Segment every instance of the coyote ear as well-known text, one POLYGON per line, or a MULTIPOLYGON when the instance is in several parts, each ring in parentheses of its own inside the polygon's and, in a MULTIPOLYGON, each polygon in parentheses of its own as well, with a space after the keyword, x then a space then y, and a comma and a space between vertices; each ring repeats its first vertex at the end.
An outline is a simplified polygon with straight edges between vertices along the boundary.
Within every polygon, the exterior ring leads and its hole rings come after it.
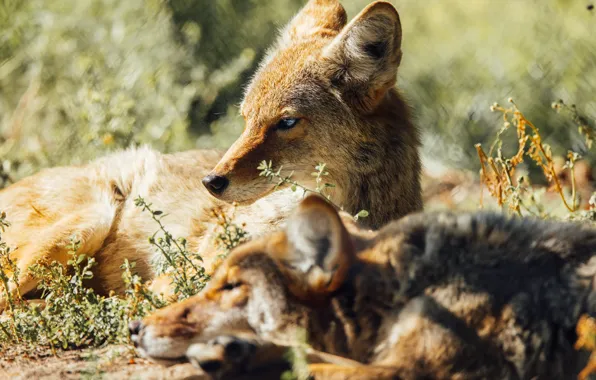
POLYGON ((349 235, 334 207, 321 197, 312 195, 303 200, 294 214, 288 220, 286 230, 290 254, 284 260, 286 265, 306 281, 308 292, 321 295, 330 293, 338 289, 346 278, 355 256, 353 246, 349 235))
POLYGON ((338 0, 310 0, 294 18, 290 22, 281 33, 281 37, 279 43, 280 47, 286 47, 300 40, 309 38, 318 35, 325 37, 337 35, 345 25, 347 21, 347 16, 344 9, 338 0))
POLYGON ((402 30, 398 12, 391 4, 383 1, 378 1, 368 6, 345 27, 342 31, 325 49, 323 53, 323 59, 327 61, 331 83, 339 88, 349 100, 354 102, 362 108, 364 112, 372 111, 388 90, 395 85, 398 67, 402 58, 401 44, 402 30))

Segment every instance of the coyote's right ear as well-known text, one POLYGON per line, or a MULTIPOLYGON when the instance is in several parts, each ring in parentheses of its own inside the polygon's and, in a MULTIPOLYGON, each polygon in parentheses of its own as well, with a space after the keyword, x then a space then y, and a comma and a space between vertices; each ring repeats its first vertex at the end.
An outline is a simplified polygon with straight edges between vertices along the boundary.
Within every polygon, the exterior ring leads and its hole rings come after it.
POLYGON ((314 195, 306 198, 301 202, 296 212, 288 220, 286 230, 289 253, 282 259, 286 265, 301 278, 300 286, 307 286, 306 292, 321 295, 328 294, 336 290, 342 285, 355 258, 354 249, 350 237, 334 207, 322 198, 314 195))
POLYGON ((372 111, 383 97, 387 91, 395 85, 398 67, 402 58, 401 41, 402 35, 400 19, 397 10, 389 3, 382 0, 371 4, 352 20, 332 42, 325 49, 322 56, 327 62, 328 75, 332 84, 339 88, 347 99, 366 112, 372 111))

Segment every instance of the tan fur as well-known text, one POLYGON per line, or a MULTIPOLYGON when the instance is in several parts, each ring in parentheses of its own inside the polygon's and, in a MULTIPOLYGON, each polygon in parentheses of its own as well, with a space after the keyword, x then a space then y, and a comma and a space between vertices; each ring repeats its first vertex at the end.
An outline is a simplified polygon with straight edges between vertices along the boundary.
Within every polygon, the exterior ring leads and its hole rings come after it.
MULTIPOLYGON (((47 169, 0 191, 0 209, 6 211, 11 225, 2 236, 14 252, 13 256, 21 271, 19 290, 23 294, 35 289, 37 281, 27 275, 27 268, 34 263, 55 261, 65 264, 68 258, 67 251, 70 236, 76 236, 81 242, 80 252, 96 258, 98 264, 91 285, 99 292, 105 294, 112 290, 118 292, 123 291, 120 267, 125 259, 136 262, 135 270, 145 279, 153 279, 156 273, 151 260, 163 259, 158 251, 151 247, 147 239, 159 228, 149 215, 134 204, 135 197, 141 196, 156 209, 167 213, 163 220, 167 230, 177 237, 186 237, 189 250, 202 253, 207 271, 211 273, 218 251, 214 238, 219 229, 216 218, 210 212, 216 205, 231 214, 232 207, 211 197, 201 183, 201 179, 222 155, 217 151, 196 151, 167 155, 163 155, 147 148, 124 151, 98 160, 84 166, 47 169)), ((284 191, 241 208, 234 222, 245 223, 249 233, 256 236, 282 222, 299 195, 284 191)), ((155 281, 154 290, 169 294, 170 278, 164 277, 155 281)))
POLYGON ((527 219, 511 219, 495 214, 415 214, 388 225, 377 233, 349 235, 336 212, 319 197, 310 197, 303 201, 284 230, 239 247, 224 261, 203 293, 157 312, 132 328, 133 338, 143 356, 164 361, 188 359, 216 377, 229 378, 246 366, 257 369, 252 355, 258 356, 258 364, 266 367, 260 347, 269 353, 268 362, 278 363, 282 359, 271 351, 271 346, 284 347, 295 345, 298 331, 305 331, 310 349, 330 355, 328 362, 321 356, 308 368, 315 379, 572 379, 585 364, 588 356, 573 349, 575 326, 581 313, 595 315, 596 230, 572 223, 556 223, 527 219), (229 345, 246 347, 241 354, 230 355, 229 345))
MULTIPOLYGON (((21 273, 18 287, 22 294, 32 291, 37 283, 26 271, 30 265, 41 261, 66 263, 68 238, 75 234, 81 241, 80 252, 95 257, 98 263, 92 286, 102 293, 123 290, 120 267, 125 259, 136 262, 137 272, 147 280, 156 276, 151 260, 159 257, 146 240, 156 229, 156 224, 133 203, 138 195, 168 214, 164 221, 168 230, 176 236, 188 238, 189 248, 203 254, 208 271, 213 265, 215 248, 212 240, 217 226, 209 211, 216 205, 229 211, 229 205, 210 196, 200 182, 210 171, 228 177, 230 185, 220 198, 224 201, 237 201, 252 204, 238 210, 237 223, 245 222, 253 237, 282 223, 299 195, 291 195, 289 189, 253 203, 273 191, 275 185, 259 175, 257 168, 261 160, 271 160, 307 186, 314 187, 312 173, 317 162, 326 162, 332 175, 325 180, 336 184, 334 201, 354 213, 366 208, 371 216, 362 222, 373 228, 421 207, 419 178, 418 131, 411 123, 407 106, 393 87, 401 54, 401 28, 397 12, 389 3, 377 2, 369 6, 348 25, 343 7, 336 0, 312 0, 289 24, 249 85, 241 110, 246 122, 246 130, 224 156, 217 152, 200 151, 163 155, 145 148, 117 153, 83 166, 48 169, 0 191, 0 210, 5 211, 12 225, 3 236, 14 251, 21 273), (275 131, 271 128, 280 118, 289 116, 302 118, 296 127, 286 131, 275 131)), ((162 278, 155 280, 155 289, 168 292, 169 279, 162 278)))

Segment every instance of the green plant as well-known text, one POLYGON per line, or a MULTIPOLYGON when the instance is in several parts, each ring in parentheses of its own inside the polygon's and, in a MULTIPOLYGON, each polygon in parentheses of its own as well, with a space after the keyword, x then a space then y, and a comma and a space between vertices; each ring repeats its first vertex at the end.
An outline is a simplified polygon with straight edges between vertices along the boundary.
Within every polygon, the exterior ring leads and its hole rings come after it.
POLYGON ((16 301, 20 301, 20 299, 15 300, 15 297, 19 297, 18 293, 12 292, 9 284, 11 281, 16 284, 19 273, 18 268, 10 256, 11 252, 10 248, 2 238, 2 234, 10 225, 6 218, 6 213, 2 211, 0 213, 0 280, 2 284, 3 295, 6 300, 8 315, 12 319, 12 324, 8 326, 0 321, 0 329, 6 338, 12 341, 17 339, 15 307, 16 301))
POLYGON ((130 262, 126 258, 121 267, 123 280, 126 285, 125 298, 128 304, 128 319, 132 320, 139 316, 143 316, 149 314, 150 312, 163 307, 167 305, 166 301, 161 297, 155 294, 148 289, 146 284, 139 275, 134 274, 135 262, 130 262))
MULTIPOLYGON (((96 264, 95 260, 77 252, 81 244, 73 235, 68 246, 70 258, 65 267, 56 262, 39 262, 29 268, 31 275, 39 280, 38 289, 41 294, 41 302, 26 301, 16 292, 7 292, 11 285, 15 286, 18 273, 15 262, 9 256, 10 251, 0 235, 0 276, 7 303, 7 318, 0 320, 0 346, 17 343, 47 346, 55 353, 57 348, 65 349, 128 342, 128 324, 130 320, 141 318, 149 312, 165 305, 164 301, 149 292, 138 276, 132 273, 134 266, 126 261, 123 266, 123 277, 127 287, 125 298, 117 297, 112 293, 107 297, 98 295, 86 285, 87 281, 93 278, 93 269, 96 264)), ((6 227, 5 214, 0 214, 0 226, 6 227)))
POLYGON ((151 204, 147 202, 140 196, 135 199, 135 205, 150 214, 153 220, 157 223, 158 229, 149 239, 150 244, 154 246, 161 254, 162 259, 158 260, 154 263, 158 274, 167 274, 171 276, 174 287, 174 292, 178 295, 179 299, 187 298, 196 294, 203 289, 209 278, 205 271, 204 267, 200 264, 203 260, 199 253, 191 252, 187 249, 187 242, 185 238, 174 238, 172 234, 167 231, 161 220, 166 216, 162 211, 153 209, 151 204))
POLYGON ((231 250, 249 239, 249 235, 245 228, 245 223, 239 226, 233 222, 233 216, 228 216, 221 207, 212 208, 212 215, 217 219, 217 223, 221 231, 216 235, 215 242, 225 251, 220 255, 221 259, 228 255, 231 250))
POLYGON ((32 275, 39 279, 38 288, 41 292, 45 306, 42 310, 34 309, 45 327, 45 338, 48 343, 65 349, 69 347, 97 346, 107 343, 123 342, 127 340, 128 308, 126 302, 116 296, 104 297, 98 295, 84 284, 94 276, 92 270, 96 263, 94 259, 77 253, 80 243, 76 237, 72 237, 68 247, 70 257, 66 268, 56 262, 35 264, 30 269, 32 275))
POLYGON ((296 331, 295 336, 291 345, 286 353, 286 358, 291 366, 291 370, 286 371, 281 375, 281 380, 306 380, 310 379, 310 374, 308 366, 308 360, 307 356, 309 348, 306 330, 300 329, 296 331))
MULTIPOLYGON (((283 166, 281 166, 276 170, 273 166, 272 162, 263 160, 257 168, 260 172, 260 176, 267 178, 271 182, 275 182, 275 189, 276 189, 284 185, 289 185, 292 191, 302 190, 304 196, 308 193, 318 194, 322 196, 331 204, 338 209, 343 210, 343 206, 335 204, 332 200, 331 196, 327 194, 326 189, 335 187, 335 185, 324 181, 324 177, 329 175, 325 163, 320 163, 315 166, 315 171, 310 174, 315 177, 316 187, 314 190, 302 185, 293 179, 292 178, 294 172, 292 172, 287 175, 282 175, 283 166)), ((369 212, 366 210, 360 210, 354 217, 355 220, 369 216, 369 212)))
MULTIPOLYGON (((69 258, 66 267, 57 262, 39 262, 28 268, 30 275, 39 280, 40 303, 23 300, 16 288, 19 271, 11 255, 12 251, 2 239, 2 234, 9 225, 6 215, 3 211, 0 215, 0 287, 7 306, 6 318, 0 319, 0 347, 13 344, 47 346, 55 353, 57 349, 67 349, 91 346, 95 347, 113 343, 128 343, 128 321, 141 318, 156 309, 166 306, 166 301, 149 290, 146 284, 134 271, 135 263, 125 260, 121 267, 123 280, 126 288, 123 296, 116 296, 112 291, 107 297, 98 295, 86 283, 93 278, 93 270, 96 265, 95 259, 79 253, 80 243, 76 236, 72 236, 68 245, 69 258)), ((200 263, 202 257, 189 251, 183 238, 175 239, 165 227, 162 219, 165 215, 140 197, 136 201, 137 206, 150 213, 159 228, 149 239, 151 243, 162 254, 163 260, 156 263, 159 272, 168 274, 171 278, 179 299, 186 298, 199 292, 209 279, 200 263)), ((221 211, 218 216, 222 231, 216 238, 227 252, 247 239, 247 233, 221 211)))
MULTIPOLYGON (((24 301, 19 296, 6 299, 11 319, 3 322, 3 332, 10 331, 3 341, 49 345, 54 353, 57 346, 61 348, 78 347, 115 342, 121 342, 126 336, 126 308, 121 299, 114 297, 101 297, 85 286, 84 282, 93 276, 91 270, 95 263, 93 259, 77 253, 79 242, 73 237, 69 246, 70 259, 66 268, 56 262, 36 264, 29 268, 31 275, 39 279, 39 288, 44 306, 24 301)), ((3 277, 7 277, 8 268, 14 267, 14 262, 7 268, 3 265, 0 271, 3 277)))

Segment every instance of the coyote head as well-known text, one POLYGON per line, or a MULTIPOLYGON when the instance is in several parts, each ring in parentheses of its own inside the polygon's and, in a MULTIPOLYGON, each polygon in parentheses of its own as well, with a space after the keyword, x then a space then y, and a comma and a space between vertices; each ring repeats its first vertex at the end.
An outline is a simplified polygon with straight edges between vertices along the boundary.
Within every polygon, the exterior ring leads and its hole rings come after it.
MULTIPOLYGON (((249 203, 273 191, 274 185, 259 175, 257 168, 262 160, 271 160, 276 168, 282 166, 287 173, 294 172, 293 178, 306 185, 312 185, 312 169, 318 162, 326 162, 331 169, 331 176, 340 171, 349 172, 352 176, 359 171, 368 172, 383 165, 382 159, 390 139, 394 151, 409 146, 417 150, 417 134, 410 131, 389 131, 384 119, 390 119, 393 124, 408 113, 403 103, 394 104, 398 94, 394 88, 398 67, 401 60, 401 23, 397 12, 391 4, 379 1, 369 5, 347 25, 345 10, 337 0, 311 0, 284 29, 277 42, 265 58, 247 89, 240 111, 246 123, 242 134, 203 182, 211 193, 222 200, 249 203)), ((338 176, 332 178, 340 193, 348 179, 338 176)))

